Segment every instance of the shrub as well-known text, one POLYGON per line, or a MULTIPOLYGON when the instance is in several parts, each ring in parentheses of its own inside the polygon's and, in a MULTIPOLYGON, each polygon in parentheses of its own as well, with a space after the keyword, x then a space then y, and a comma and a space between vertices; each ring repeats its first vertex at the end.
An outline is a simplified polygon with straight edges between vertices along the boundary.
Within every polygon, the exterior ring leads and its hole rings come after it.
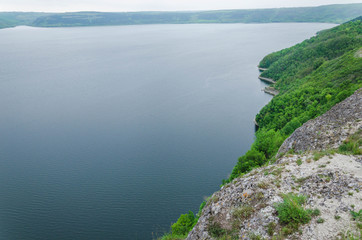
POLYGON ((245 173, 250 171, 254 168, 258 166, 262 166, 266 161, 266 157, 265 157, 264 153, 258 151, 254 149, 251 149, 243 156, 239 158, 237 163, 233 170, 229 179, 229 181, 239 176, 241 175, 239 174, 245 173))
POLYGON ((292 193, 288 194, 283 195, 283 203, 280 203, 276 205, 276 209, 281 223, 287 225, 287 228, 290 229, 296 230, 298 229, 300 224, 304 224, 309 222, 311 219, 310 215, 307 210, 306 210, 301 206, 305 203, 306 199, 306 196, 291 194, 292 193))
POLYGON ((197 214, 198 217, 201 215, 202 211, 206 204, 206 201, 203 201, 200 206, 199 209, 198 213, 197 214))
POLYGON ((208 232, 212 237, 219 238, 226 234, 227 232, 226 230, 222 228, 220 224, 211 220, 208 225, 207 230, 208 232))
POLYGON ((182 214, 179 218, 176 223, 174 223, 171 227, 173 236, 174 235, 184 235, 188 234, 188 232, 192 230, 193 226, 197 223, 197 217, 196 219, 192 211, 190 211, 186 214, 182 214))

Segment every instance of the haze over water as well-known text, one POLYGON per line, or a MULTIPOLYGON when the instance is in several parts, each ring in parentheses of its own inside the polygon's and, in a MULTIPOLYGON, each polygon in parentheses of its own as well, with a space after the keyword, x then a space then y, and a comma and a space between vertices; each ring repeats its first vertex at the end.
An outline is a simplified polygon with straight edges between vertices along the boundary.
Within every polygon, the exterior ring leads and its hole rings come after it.
POLYGON ((69 28, 41 28, 21 27, 0 30, 0 239, 152 239, 152 233, 166 231, 180 214, 192 210, 196 213, 201 202, 219 188, 222 179, 227 177, 238 159, 252 144, 254 131, 253 117, 272 98, 260 91, 265 85, 257 79, 257 64, 268 53, 290 46, 314 35, 318 31, 335 25, 313 23, 305 24, 289 23, 285 24, 239 24, 159 25, 69 28))

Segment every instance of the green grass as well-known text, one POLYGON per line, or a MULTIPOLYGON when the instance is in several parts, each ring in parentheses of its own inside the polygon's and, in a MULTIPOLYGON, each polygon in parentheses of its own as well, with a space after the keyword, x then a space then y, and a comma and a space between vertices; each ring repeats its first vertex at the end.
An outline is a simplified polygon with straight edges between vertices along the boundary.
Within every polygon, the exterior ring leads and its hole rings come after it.
POLYGON ((339 146, 339 149, 338 149, 340 153, 345 154, 361 155, 362 153, 362 130, 359 130, 354 134, 346 139, 343 143, 343 144, 339 146))

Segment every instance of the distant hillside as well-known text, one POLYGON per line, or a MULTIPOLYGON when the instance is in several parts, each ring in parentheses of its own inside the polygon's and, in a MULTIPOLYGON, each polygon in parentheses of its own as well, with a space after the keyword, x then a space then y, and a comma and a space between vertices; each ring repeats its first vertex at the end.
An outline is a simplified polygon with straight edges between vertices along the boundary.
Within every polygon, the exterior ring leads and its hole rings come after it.
POLYGON ((341 23, 354 18, 362 14, 362 4, 348 4, 344 5, 332 5, 316 7, 290 8, 268 9, 242 10, 207 11, 197 12, 139 12, 117 13, 85 12, 56 14, 42 17, 40 17, 34 21, 34 26, 52 27, 63 26, 86 26, 109 25, 153 24, 158 24, 169 23, 174 24, 197 23, 259 23, 282 22, 326 22, 341 23))
POLYGON ((283 22, 319 22, 342 23, 361 15, 362 15, 362 4, 340 4, 338 5, 330 5, 315 7, 285 8, 263 9, 241 10, 198 11, 182 12, 126 12, 120 13, 112 12, 93 12, 53 13, 24 13, 16 12, 12 13, 6 12, 0 13, 0 28, 21 25, 26 25, 40 27, 61 27, 84 26, 126 25, 147 24, 176 24, 199 23, 260 23, 283 22))
POLYGON ((21 25, 32 25, 35 20, 39 17, 44 16, 51 14, 52 13, 44 13, 26 12, 0 12, 0 29, 3 28, 13 27, 21 25))

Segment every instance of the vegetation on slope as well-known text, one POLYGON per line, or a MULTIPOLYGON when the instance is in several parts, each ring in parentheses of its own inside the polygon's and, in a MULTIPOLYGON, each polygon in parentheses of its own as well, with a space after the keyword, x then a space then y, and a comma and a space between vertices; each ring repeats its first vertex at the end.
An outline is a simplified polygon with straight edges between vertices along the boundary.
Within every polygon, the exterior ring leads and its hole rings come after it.
MULTIPOLYGON (((329 30, 322 31, 318 35, 295 46, 266 56, 260 63, 260 67, 269 69, 262 75, 277 80, 274 86, 281 92, 268 104, 261 110, 256 119, 260 127, 256 133, 256 138, 251 148, 244 156, 240 157, 229 178, 222 183, 227 183, 259 166, 274 160, 277 152, 284 140, 297 128, 310 119, 320 116, 336 104, 349 96, 356 90, 362 87, 362 59, 360 55, 362 48, 362 18, 360 17, 329 30)), ((360 140, 351 139, 342 145, 340 151, 347 151, 356 154, 360 154, 359 148, 360 140)), ((171 234, 167 235, 167 239, 173 239, 174 228, 172 228, 171 234)), ((198 218, 193 218, 195 224, 198 218)))
POLYGON ((341 23, 347 21, 360 15, 362 11, 362 4, 343 4, 314 7, 285 8, 263 9, 235 10, 203 11, 173 12, 93 12, 53 13, 40 13, 0 12, 0 28, 22 25, 26 25, 40 27, 61 27, 84 26, 126 25, 147 24, 176 24, 199 23, 260 23, 283 22, 322 22, 341 23))
POLYGON ((314 37, 290 48, 268 55, 261 61, 260 66, 269 69, 261 75, 277 80, 275 86, 281 93, 273 98, 271 102, 262 109, 256 117, 260 129, 256 132, 256 139, 251 148, 244 156, 240 157, 227 182, 273 159, 283 141, 297 128, 307 121, 323 114, 336 104, 349 96, 356 90, 362 86, 362 59, 355 54, 362 46, 362 26, 361 17, 329 30, 323 31, 314 37))

